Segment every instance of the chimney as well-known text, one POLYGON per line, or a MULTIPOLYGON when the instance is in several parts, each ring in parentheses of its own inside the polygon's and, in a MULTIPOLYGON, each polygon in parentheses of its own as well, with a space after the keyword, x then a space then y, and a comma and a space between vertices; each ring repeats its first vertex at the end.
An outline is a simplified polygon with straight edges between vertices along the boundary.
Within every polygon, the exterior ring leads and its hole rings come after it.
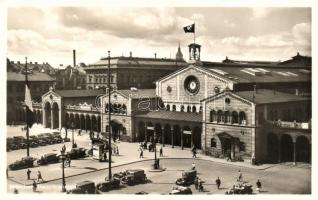
POLYGON ((39 62, 35 62, 36 66, 38 63, 39 62))
POLYGON ((29 63, 32 64, 32 62, 29 63))
POLYGON ((73 67, 77 66, 76 65, 76 50, 74 48, 73 53, 73 67))
POLYGON ((130 58, 132 58, 132 52, 130 50, 130 58))
POLYGON ((254 93, 257 94, 257 89, 256 85, 253 85, 254 89, 254 93))
POLYGON ((154 55, 155 55, 155 60, 156 58, 156 54, 157 56, 156 52, 154 55))
POLYGON ((20 61, 17 61, 17 64, 20 64, 20 61))

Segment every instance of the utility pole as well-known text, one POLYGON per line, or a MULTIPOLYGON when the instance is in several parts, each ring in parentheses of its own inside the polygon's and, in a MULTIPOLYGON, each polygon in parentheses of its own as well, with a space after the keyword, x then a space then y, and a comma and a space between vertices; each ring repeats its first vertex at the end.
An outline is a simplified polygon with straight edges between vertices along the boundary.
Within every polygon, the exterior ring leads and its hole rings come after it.
POLYGON ((109 168, 109 174, 108 176, 110 181, 112 179, 111 166, 111 156, 112 152, 111 143, 111 111, 111 98, 110 93, 111 95, 110 86, 110 75, 111 77, 110 68, 110 51, 108 51, 108 123, 109 131, 108 135, 109 143, 109 162, 108 160, 109 168))
MULTIPOLYGON (((27 128, 26 132, 27 148, 27 156, 28 158, 30 154, 29 150, 30 152, 29 137, 29 130, 28 121, 28 117, 27 104, 26 107, 26 112, 25 116, 26 128, 27 128)), ((25 81, 26 87, 30 87, 28 85, 28 74, 27 61, 27 57, 24 59, 26 59, 25 68, 25 81)))

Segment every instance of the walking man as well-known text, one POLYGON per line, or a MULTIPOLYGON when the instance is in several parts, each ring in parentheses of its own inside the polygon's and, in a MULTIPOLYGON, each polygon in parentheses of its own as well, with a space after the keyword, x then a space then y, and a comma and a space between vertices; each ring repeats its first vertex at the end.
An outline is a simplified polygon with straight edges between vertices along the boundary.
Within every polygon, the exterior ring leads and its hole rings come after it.
POLYGON ((37 182, 39 182, 40 178, 43 183, 45 181, 43 179, 40 171, 39 170, 37 175, 38 177, 37 182))
POLYGON ((238 177, 237 181, 241 182, 243 179, 242 173, 239 169, 238 173, 238 177))
POLYGON ((71 159, 69 155, 68 160, 68 164, 70 168, 71 166, 71 159))
POLYGON ((161 145, 160 152, 160 157, 163 157, 163 150, 161 145))
POLYGON ((192 170, 195 170, 195 166, 196 166, 194 162, 192 164, 192 170))
POLYGON ((197 176, 196 176, 194 181, 195 189, 198 189, 199 180, 197 176))
POLYGON ((9 177, 8 168, 6 168, 6 175, 8 179, 9 177))
POLYGON ((117 145, 116 150, 117 156, 119 156, 119 147, 117 145))
POLYGON ((30 178, 31 170, 29 168, 27 171, 27 179, 30 180, 30 178))
POLYGON ((141 153, 140 151, 140 158, 143 158, 143 149, 140 149, 141 153))
POLYGON ((217 179, 215 181, 216 184, 218 189, 220 189, 221 181, 219 177, 217 177, 217 179))
POLYGON ((33 192, 36 192, 37 186, 37 184, 34 179, 32 186, 33 184, 33 192))
POLYGON ((260 190, 262 186, 262 185, 259 179, 258 179, 256 183, 256 189, 259 193, 260 191, 260 190))

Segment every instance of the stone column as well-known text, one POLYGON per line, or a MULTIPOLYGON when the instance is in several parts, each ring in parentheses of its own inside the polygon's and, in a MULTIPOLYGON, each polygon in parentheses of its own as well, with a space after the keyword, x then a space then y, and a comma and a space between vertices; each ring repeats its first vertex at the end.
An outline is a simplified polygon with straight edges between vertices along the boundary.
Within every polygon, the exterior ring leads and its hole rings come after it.
POLYGON ((296 141, 293 141, 293 165, 297 165, 296 164, 297 159, 296 161, 296 154, 297 156, 296 152, 297 154, 296 149, 296 141))
POLYGON ((195 146, 194 145, 193 138, 193 130, 191 130, 191 147, 195 146))
POLYGON ((162 127, 162 132, 161 130, 162 134, 162 142, 163 148, 165 145, 165 141, 164 134, 165 136, 164 131, 164 127, 162 127))
POLYGON ((55 128, 54 127, 54 123, 52 122, 54 122, 53 118, 54 120, 52 105, 51 107, 51 129, 55 128))
POLYGON ((173 149, 174 147, 174 130, 172 126, 171 128, 171 143, 173 149))
POLYGON ((281 161, 281 137, 279 134, 278 139, 278 163, 282 162, 281 161))
POLYGON ((181 149, 183 150, 184 149, 183 142, 183 133, 184 135, 183 130, 184 129, 180 128, 181 134, 181 149))

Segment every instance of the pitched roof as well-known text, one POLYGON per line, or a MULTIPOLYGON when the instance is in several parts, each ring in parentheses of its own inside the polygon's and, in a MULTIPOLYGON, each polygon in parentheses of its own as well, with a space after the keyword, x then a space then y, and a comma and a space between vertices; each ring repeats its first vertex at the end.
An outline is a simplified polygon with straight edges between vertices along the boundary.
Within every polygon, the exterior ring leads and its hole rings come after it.
MULTIPOLYGON (((49 74, 39 72, 35 72, 33 71, 32 73, 28 74, 28 81, 32 82, 33 81, 55 81, 55 79, 48 75, 49 74)), ((7 72, 7 81, 15 81, 24 82, 25 80, 25 74, 18 72, 7 72)))
POLYGON ((187 121, 192 122, 202 122, 202 113, 183 112, 169 111, 165 111, 161 110, 163 111, 151 111, 147 113, 139 114, 135 115, 135 117, 146 118, 158 119, 165 120, 187 121))
POLYGON ((256 93, 253 91, 243 91, 233 93, 245 99, 255 103, 258 104, 262 104, 279 103, 297 101, 307 101, 311 99, 310 97, 297 96, 293 94, 278 92, 278 91, 263 89, 258 89, 256 93), (253 95, 254 93, 254 97, 253 99, 253 95))
POLYGON ((55 90, 54 92, 63 97, 68 97, 72 98, 73 97, 95 97, 101 94, 102 94, 106 93, 102 90, 55 90))
POLYGON ((154 89, 138 89, 136 90, 116 90, 120 93, 126 96, 127 97, 131 96, 132 99, 141 98, 152 98, 157 97, 156 92, 156 90, 154 89))

